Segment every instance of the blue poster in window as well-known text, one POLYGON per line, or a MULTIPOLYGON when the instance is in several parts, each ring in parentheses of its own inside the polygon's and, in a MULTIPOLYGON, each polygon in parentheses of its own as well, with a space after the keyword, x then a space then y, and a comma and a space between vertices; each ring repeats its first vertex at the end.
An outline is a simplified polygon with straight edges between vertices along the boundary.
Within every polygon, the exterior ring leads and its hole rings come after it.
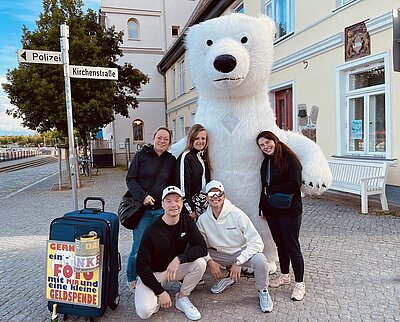
POLYGON ((363 129, 362 122, 364 121, 360 120, 352 120, 351 123, 351 139, 362 139, 362 127, 363 129))

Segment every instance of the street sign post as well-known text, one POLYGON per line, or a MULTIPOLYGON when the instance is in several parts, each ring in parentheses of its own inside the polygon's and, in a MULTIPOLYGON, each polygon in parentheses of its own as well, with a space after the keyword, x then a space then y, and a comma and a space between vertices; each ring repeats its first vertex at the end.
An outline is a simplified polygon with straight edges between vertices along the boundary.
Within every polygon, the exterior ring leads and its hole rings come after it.
POLYGON ((17 52, 18 60, 19 63, 30 63, 51 64, 62 64, 61 52, 50 51, 28 50, 23 49, 19 49, 17 52))
POLYGON ((61 36, 60 41, 63 64, 65 85, 65 94, 66 100, 67 120, 68 133, 69 151, 69 162, 71 178, 71 183, 73 198, 74 209, 77 210, 78 208, 77 183, 75 161, 75 157, 73 125, 73 120, 72 107, 70 86, 69 67, 69 28, 64 21, 60 26, 60 32, 61 36))
POLYGON ((60 40, 61 52, 33 50, 19 49, 17 53, 19 63, 59 64, 63 64, 65 85, 66 108, 67 114, 68 138, 71 181, 74 209, 78 210, 77 182, 75 163, 73 124, 73 115, 72 110, 70 77, 79 78, 105 79, 114 80, 118 80, 118 69, 105 67, 79 66, 69 65, 69 28, 64 21, 60 26, 60 40))

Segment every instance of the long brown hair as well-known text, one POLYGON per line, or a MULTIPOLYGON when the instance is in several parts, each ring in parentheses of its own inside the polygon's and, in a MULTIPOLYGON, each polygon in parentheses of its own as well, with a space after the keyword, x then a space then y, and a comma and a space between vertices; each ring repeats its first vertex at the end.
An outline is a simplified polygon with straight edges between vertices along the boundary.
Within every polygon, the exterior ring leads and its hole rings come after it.
POLYGON ((260 138, 265 138, 265 139, 274 141, 275 145, 275 149, 274 153, 271 157, 273 160, 274 164, 278 169, 280 173, 284 172, 288 169, 288 165, 286 160, 284 157, 284 153, 291 155, 300 162, 299 158, 298 157, 286 144, 279 140, 279 139, 275 134, 270 131, 262 131, 257 135, 256 142, 259 148, 260 148, 259 144, 258 142, 260 138))
POLYGON ((202 157, 208 168, 211 170, 211 166, 209 158, 208 149, 209 138, 206 129, 200 124, 194 124, 190 129, 187 138, 186 144, 185 151, 189 151, 193 149, 194 142, 199 132, 204 131, 206 132, 206 143, 205 148, 204 148, 202 157))

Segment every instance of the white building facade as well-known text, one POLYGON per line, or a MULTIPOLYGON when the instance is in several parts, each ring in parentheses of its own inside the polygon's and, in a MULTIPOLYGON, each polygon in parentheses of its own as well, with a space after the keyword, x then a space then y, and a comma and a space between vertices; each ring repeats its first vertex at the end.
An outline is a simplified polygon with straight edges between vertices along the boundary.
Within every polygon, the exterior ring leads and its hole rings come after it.
MULTIPOLYGON (((275 111, 278 126, 284 129, 297 131, 311 129, 314 137, 328 159, 335 158, 347 158, 355 161, 376 160, 387 162, 389 166, 388 184, 400 187, 400 168, 397 163, 400 156, 400 90, 400 23, 399 17, 400 4, 398 0, 377 1, 373 0, 329 0, 323 1, 301 0, 250 0, 236 1, 208 0, 196 17, 188 25, 237 11, 250 15, 266 14, 275 20, 277 28, 274 50, 274 62, 268 88, 270 95, 271 108, 275 111), (393 67, 397 64, 397 70, 393 67)), ((165 76, 167 92, 167 114, 168 126, 176 132, 178 140, 183 128, 189 128, 197 105, 197 91, 190 83, 190 75, 185 72, 185 92, 179 96, 173 95, 180 81, 175 75, 185 57, 182 40, 178 39, 163 58, 158 67, 165 76)))
POLYGON ((129 62, 133 66, 149 76, 150 82, 143 86, 138 97, 139 108, 129 110, 129 119, 117 114, 115 121, 108 125, 103 131, 103 138, 111 144, 114 157, 114 165, 126 164, 128 149, 132 153, 138 149, 142 144, 151 142, 155 131, 158 127, 166 124, 165 84, 163 77, 157 70, 157 65, 170 46, 180 35, 187 21, 197 4, 199 0, 102 0, 100 11, 101 19, 106 27, 115 26, 115 30, 124 32, 123 43, 120 47, 124 55, 119 61, 120 65, 129 62), (129 140, 129 145, 125 144, 129 140))

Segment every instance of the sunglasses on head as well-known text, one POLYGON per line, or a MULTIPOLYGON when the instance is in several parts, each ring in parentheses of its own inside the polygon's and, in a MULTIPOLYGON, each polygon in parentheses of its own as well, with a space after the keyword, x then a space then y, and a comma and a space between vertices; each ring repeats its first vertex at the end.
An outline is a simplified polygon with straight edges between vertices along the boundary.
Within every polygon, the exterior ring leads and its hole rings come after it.
POLYGON ((224 192, 220 191, 218 192, 208 192, 207 195, 211 198, 217 198, 215 197, 221 198, 224 194, 224 192))

